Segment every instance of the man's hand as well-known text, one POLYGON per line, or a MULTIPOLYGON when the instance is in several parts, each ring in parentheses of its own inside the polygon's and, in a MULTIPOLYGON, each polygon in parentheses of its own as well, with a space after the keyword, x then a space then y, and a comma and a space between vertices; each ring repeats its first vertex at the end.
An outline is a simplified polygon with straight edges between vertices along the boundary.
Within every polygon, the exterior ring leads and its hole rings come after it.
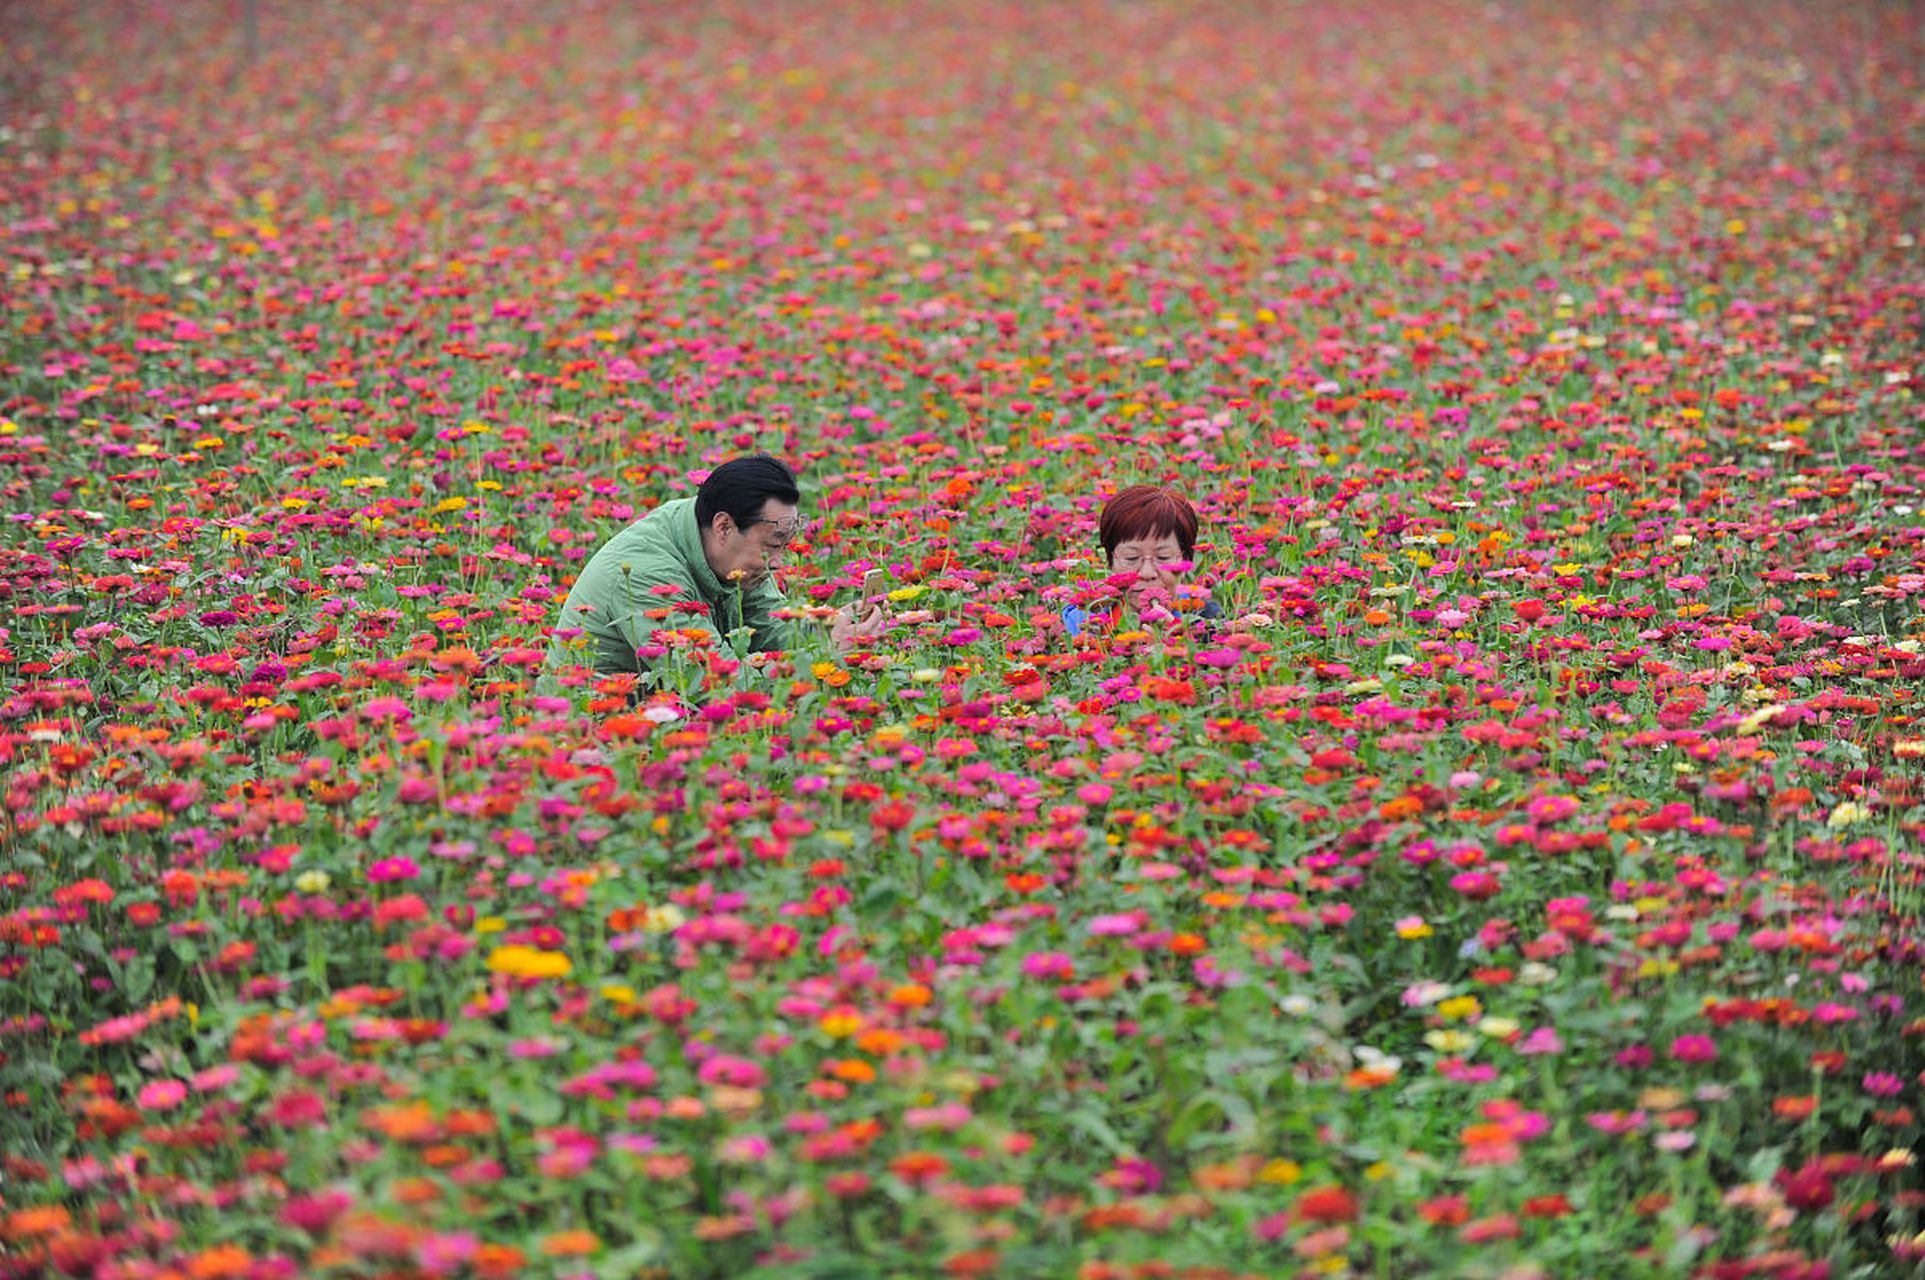
POLYGON ((858 620, 852 607, 846 606, 837 610, 831 624, 831 638, 838 648, 848 648, 881 635, 887 628, 889 620, 885 611, 878 605, 870 603, 866 614, 858 620))

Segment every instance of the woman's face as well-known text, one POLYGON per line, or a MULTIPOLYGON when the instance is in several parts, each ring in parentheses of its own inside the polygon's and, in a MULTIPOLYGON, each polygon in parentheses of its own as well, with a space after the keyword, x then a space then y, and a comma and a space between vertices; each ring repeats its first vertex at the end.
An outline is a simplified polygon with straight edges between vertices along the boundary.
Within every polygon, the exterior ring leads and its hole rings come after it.
POLYGON ((1111 552, 1110 563, 1113 577, 1127 575, 1129 579, 1123 590, 1125 599, 1134 609, 1142 606, 1145 594, 1160 590, 1159 603, 1167 603, 1188 565, 1188 560, 1177 537, 1172 533, 1158 536, 1137 538, 1119 542, 1111 552))

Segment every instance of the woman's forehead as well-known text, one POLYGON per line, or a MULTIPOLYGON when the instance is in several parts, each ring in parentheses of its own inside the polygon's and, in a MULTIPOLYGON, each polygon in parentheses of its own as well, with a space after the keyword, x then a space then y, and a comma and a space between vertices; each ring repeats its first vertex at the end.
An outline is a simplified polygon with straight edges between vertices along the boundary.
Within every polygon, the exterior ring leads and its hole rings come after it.
POLYGON ((1168 542, 1173 543, 1180 541, 1172 530, 1168 532, 1152 533, 1122 540, 1116 544, 1119 550, 1126 547, 1155 546, 1168 542))

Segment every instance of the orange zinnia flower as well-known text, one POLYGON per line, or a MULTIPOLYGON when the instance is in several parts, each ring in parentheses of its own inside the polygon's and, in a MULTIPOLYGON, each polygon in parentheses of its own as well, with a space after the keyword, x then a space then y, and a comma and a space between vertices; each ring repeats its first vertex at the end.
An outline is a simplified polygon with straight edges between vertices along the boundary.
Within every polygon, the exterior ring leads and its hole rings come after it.
POLYGON ((468 1265, 473 1272, 484 1280, 507 1280, 522 1273, 526 1263, 526 1256, 523 1251, 512 1246, 493 1244, 483 1244, 478 1246, 468 1260, 468 1265))
POLYGON ((551 1257, 573 1257, 586 1256, 596 1252, 602 1247, 599 1238, 592 1232, 584 1230, 565 1230, 545 1236, 540 1245, 541 1254, 551 1257))
POLYGON ((886 1028, 876 1028, 862 1033, 856 1037, 855 1044, 864 1052, 880 1057, 887 1057, 903 1047, 908 1042, 902 1033, 886 1028))
POLYGON ((943 1157, 930 1152, 912 1151, 897 1157, 889 1163, 890 1170, 905 1181, 919 1183, 930 1181, 947 1172, 949 1166, 943 1157))
POLYGON ((252 1255, 244 1248, 235 1244, 223 1244, 214 1246, 196 1255, 188 1265, 188 1274, 195 1280, 229 1280, 247 1275, 253 1263, 252 1255))
POLYGON ((995 1250, 986 1248, 955 1254, 943 1263, 943 1270, 950 1275, 960 1277, 988 1276, 994 1273, 1000 1263, 1000 1256, 995 1250))
POLYGON ((71 1224, 71 1213, 65 1208, 55 1204, 21 1209, 8 1216, 0 1227, 0 1236, 15 1242, 43 1235, 50 1235, 65 1229, 71 1224))
POLYGON ((410 1206, 431 1204, 439 1200, 441 1192, 436 1183, 425 1177, 405 1177, 392 1184, 388 1195, 398 1203, 410 1206))

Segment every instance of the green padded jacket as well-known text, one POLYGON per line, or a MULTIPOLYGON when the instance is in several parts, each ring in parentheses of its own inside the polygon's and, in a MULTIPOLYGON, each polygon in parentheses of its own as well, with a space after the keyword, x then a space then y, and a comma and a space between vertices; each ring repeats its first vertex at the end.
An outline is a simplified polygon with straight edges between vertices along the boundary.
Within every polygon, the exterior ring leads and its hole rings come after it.
POLYGON ((580 627, 589 645, 555 635, 546 661, 550 671, 578 662, 602 674, 643 671, 645 664, 637 653, 657 630, 701 628, 721 647, 720 637, 746 625, 751 630, 751 651, 787 650, 795 646, 792 624, 772 614, 787 603, 771 577, 744 591, 717 578, 703 553, 692 497, 668 501, 609 540, 591 557, 566 597, 557 625, 557 633, 580 627))

